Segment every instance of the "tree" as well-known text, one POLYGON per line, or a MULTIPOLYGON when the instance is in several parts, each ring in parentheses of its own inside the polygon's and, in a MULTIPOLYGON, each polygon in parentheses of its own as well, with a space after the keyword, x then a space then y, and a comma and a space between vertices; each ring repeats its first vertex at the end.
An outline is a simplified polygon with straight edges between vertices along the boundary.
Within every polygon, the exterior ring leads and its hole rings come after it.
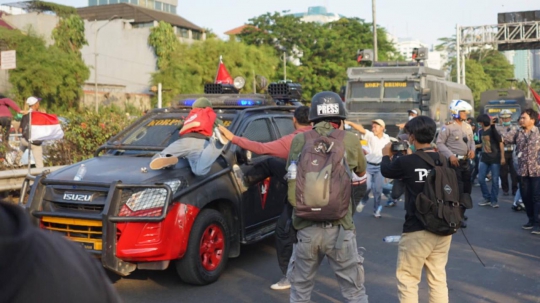
MULTIPOLYGON (((300 18, 289 15, 283 15, 276 13, 269 13, 250 19, 249 26, 238 37, 241 41, 251 45, 266 45, 275 48, 276 57, 282 54, 280 49, 285 48, 288 57, 300 63, 299 65, 289 63, 287 67, 288 78, 301 83, 303 88, 303 98, 308 99, 314 94, 322 90, 338 91, 346 79, 346 68, 356 66, 356 49, 373 48, 371 25, 356 18, 343 18, 337 21, 324 24, 309 22, 302 22, 300 18)), ((382 61, 396 59, 394 46, 387 40, 385 28, 378 28, 378 41, 379 57, 382 61)), ((277 76, 282 76, 280 69, 277 76)))
POLYGON ((52 36, 55 41, 55 45, 60 49, 65 52, 72 53, 80 53, 81 48, 85 45, 88 45, 87 41, 85 37, 85 32, 84 21, 77 15, 72 15, 61 19, 56 27, 52 32, 52 36))
POLYGON ((152 28, 148 39, 148 43, 154 50, 157 59, 157 63, 158 69, 162 70, 166 69, 169 65, 171 58, 180 46, 180 43, 177 37, 171 24, 167 23, 161 20, 157 26, 152 28))
POLYGON ((496 50, 490 49, 484 50, 476 50, 471 53, 471 59, 475 60, 481 64, 486 74, 489 75, 492 80, 492 88, 496 89, 505 88, 509 87, 510 85, 507 80, 514 78, 514 67, 508 61, 504 55, 500 52, 496 50))
POLYGON ((224 41, 217 39, 211 39, 187 45, 179 43, 175 52, 170 54, 169 62, 152 75, 152 84, 156 85, 161 82, 165 90, 163 96, 164 104, 169 104, 178 94, 199 93, 204 93, 204 84, 214 82, 220 56, 223 56, 223 60, 232 77, 241 76, 246 79, 246 85, 241 92, 252 92, 252 83, 255 75, 261 75, 269 79, 276 79, 276 70, 279 66, 279 60, 272 49, 267 46, 251 46, 235 41, 224 41))

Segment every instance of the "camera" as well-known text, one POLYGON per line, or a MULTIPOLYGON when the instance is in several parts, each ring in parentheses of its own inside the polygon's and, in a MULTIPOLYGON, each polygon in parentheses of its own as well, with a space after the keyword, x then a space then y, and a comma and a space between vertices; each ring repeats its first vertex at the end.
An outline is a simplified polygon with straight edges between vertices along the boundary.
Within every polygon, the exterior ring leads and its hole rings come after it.
POLYGON ((391 151, 395 153, 398 152, 403 152, 407 150, 408 149, 408 145, 407 142, 403 141, 393 141, 391 147, 391 151))

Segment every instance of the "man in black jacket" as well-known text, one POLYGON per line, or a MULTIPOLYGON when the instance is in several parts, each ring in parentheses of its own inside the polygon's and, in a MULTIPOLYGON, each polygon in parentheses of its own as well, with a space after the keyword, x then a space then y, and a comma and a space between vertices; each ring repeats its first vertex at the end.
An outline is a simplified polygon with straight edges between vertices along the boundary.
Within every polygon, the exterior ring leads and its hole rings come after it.
POLYGON ((101 265, 81 248, 58 235, 38 229, 32 226, 27 216, 19 206, 0 202, 0 257, 0 303, 46 302, 57 303, 67 302, 90 303, 98 302, 105 303, 121 301, 114 288, 109 281, 101 265))
MULTIPOLYGON (((396 275, 398 280, 398 295, 400 302, 418 302, 418 285, 421 280, 422 270, 425 269, 429 289, 429 302, 448 303, 448 292, 445 267, 447 262, 452 236, 440 236, 426 230, 422 223, 416 216, 416 208, 415 203, 417 195, 423 191, 425 182, 430 170, 431 166, 416 154, 402 156, 392 161, 391 144, 387 144, 383 150, 383 157, 381 165, 381 172, 384 177, 394 179, 401 179, 406 186, 405 205, 406 212, 402 235, 399 243, 396 275)), ((405 131, 409 136, 409 142, 412 149, 425 151, 435 161, 439 161, 439 154, 433 150, 431 144, 436 132, 436 123, 430 118, 423 115, 409 121, 405 126, 405 131)))

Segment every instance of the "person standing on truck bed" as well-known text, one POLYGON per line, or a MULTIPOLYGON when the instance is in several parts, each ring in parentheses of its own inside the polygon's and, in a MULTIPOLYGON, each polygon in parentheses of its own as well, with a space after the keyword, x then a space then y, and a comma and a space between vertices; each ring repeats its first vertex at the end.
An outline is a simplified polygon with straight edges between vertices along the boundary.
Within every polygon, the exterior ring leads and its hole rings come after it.
POLYGON ((372 131, 367 130, 361 125, 348 121, 344 122, 365 136, 364 138, 367 142, 370 152, 366 155, 368 182, 369 186, 367 191, 362 200, 356 208, 357 212, 361 212, 369 199, 369 192, 372 191, 374 198, 374 218, 381 218, 381 213, 382 209, 381 200, 384 178, 380 171, 380 165, 382 158, 382 150, 384 146, 390 142, 390 137, 384 133, 385 127, 385 122, 381 119, 372 120, 372 131))
POLYGON ((151 169, 156 170, 174 166, 180 157, 186 157, 194 174, 200 176, 207 174, 210 170, 212 165, 219 156, 223 148, 229 141, 222 137, 217 126, 224 124, 219 118, 218 120, 214 111, 213 111, 211 102, 206 98, 202 97, 197 99, 192 105, 192 109, 186 118, 180 132, 180 138, 165 148, 162 152, 155 155, 152 159, 149 165, 151 169))
POLYGON ((69 241, 57 234, 45 231, 32 226, 27 214, 19 206, 0 201, 0 266, 0 303, 53 302, 67 302, 90 303, 99 302, 106 303, 121 302, 118 294, 106 275, 100 263, 77 244, 69 241))
MULTIPOLYGON (((262 181, 268 177, 274 177, 284 185, 284 189, 287 190, 287 184, 284 178, 287 172, 285 168, 286 162, 291 146, 291 142, 296 135, 312 129, 309 119, 309 107, 305 106, 300 106, 295 109, 293 118, 294 132, 277 140, 265 143, 260 143, 236 136, 225 127, 220 125, 219 130, 226 139, 242 148, 260 155, 269 155, 274 156, 258 163, 245 173, 243 178, 245 188, 262 181)), ((271 285, 271 288, 276 290, 289 289, 291 285, 286 276, 288 265, 291 257, 296 234, 292 225, 292 206, 286 201, 284 208, 276 224, 275 235, 278 263, 283 275, 280 281, 271 285)))
MULTIPOLYGON (((471 193, 472 189, 471 176, 471 167, 469 159, 474 159, 476 146, 475 145, 472 129, 469 123, 466 122, 467 116, 473 110, 470 104, 462 100, 453 100, 449 108, 452 114, 453 122, 442 127, 437 138, 436 144, 438 151, 444 155, 448 160, 450 165, 456 172, 459 188, 462 194, 461 201, 468 201, 463 204, 472 206, 471 193)), ((467 226, 464 220, 461 225, 463 228, 467 226)))

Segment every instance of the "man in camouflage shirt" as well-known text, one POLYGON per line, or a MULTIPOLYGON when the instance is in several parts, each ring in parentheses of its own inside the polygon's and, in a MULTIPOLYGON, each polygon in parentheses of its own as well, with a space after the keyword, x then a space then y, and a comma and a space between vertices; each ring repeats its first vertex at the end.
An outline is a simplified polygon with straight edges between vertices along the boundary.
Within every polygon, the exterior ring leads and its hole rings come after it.
POLYGON ((538 121, 538 112, 532 109, 527 109, 521 114, 519 122, 520 129, 508 132, 503 138, 504 144, 516 144, 518 163, 517 173, 521 177, 520 190, 528 218, 528 222, 521 227, 524 229, 532 229, 531 233, 540 235, 539 215, 540 209, 540 160, 539 156, 540 152, 540 132, 536 125, 538 121))

